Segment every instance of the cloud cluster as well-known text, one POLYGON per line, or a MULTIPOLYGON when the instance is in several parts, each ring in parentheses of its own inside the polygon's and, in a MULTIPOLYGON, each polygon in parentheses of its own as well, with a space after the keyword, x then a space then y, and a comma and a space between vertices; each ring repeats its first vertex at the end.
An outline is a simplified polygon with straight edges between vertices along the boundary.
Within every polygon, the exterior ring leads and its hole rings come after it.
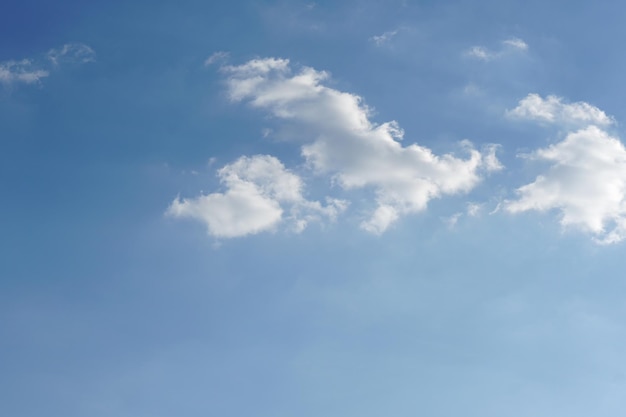
MULTIPOLYGON (((381 234, 403 216, 425 210, 432 199, 469 192, 489 173, 503 168, 496 156, 498 145, 488 144, 477 150, 468 140, 460 143, 464 156, 449 154, 437 155, 428 148, 415 143, 403 144, 404 132, 395 121, 378 124, 371 121, 371 111, 360 96, 328 87, 329 74, 309 67, 294 68, 287 59, 253 59, 241 65, 222 66, 228 96, 232 102, 243 102, 266 113, 278 122, 278 133, 300 147, 304 173, 323 178, 346 192, 361 189, 373 197, 359 226, 370 233, 381 234)), ((561 141, 525 155, 527 159, 546 166, 533 181, 516 189, 517 197, 498 206, 511 213, 531 211, 558 211, 562 227, 577 229, 591 234, 598 243, 614 243, 626 239, 626 149, 619 139, 606 131, 615 124, 614 119, 598 108, 584 102, 569 103, 559 97, 530 94, 505 114, 512 120, 525 120, 557 126, 563 137, 561 141)), ((303 230, 309 222, 335 218, 349 205, 346 201, 328 199, 325 204, 304 199, 304 179, 287 169, 277 158, 266 155, 241 158, 217 171, 225 190, 189 199, 177 199, 169 206, 168 213, 177 217, 189 217, 205 222, 211 235, 224 238, 240 236, 276 229, 279 224, 286 223, 295 231, 303 230)), ((445 220, 452 228, 461 216, 476 216, 483 207, 479 204, 469 204, 466 213, 457 213, 445 220)), ((516 38, 503 43, 510 48, 527 49, 526 44, 516 38)))
POLYGON ((522 52, 528 50, 528 44, 521 39, 517 38, 512 38, 502 41, 502 48, 497 51, 493 51, 483 46, 473 46, 466 51, 465 55, 471 58, 484 61, 488 61, 500 58, 509 53, 514 52, 522 52))
POLYGON ((467 157, 459 158, 450 154, 436 155, 429 149, 414 143, 404 146, 400 143, 404 133, 395 121, 377 124, 370 121, 370 111, 359 96, 331 88, 322 83, 330 76, 325 72, 306 67, 293 73, 288 60, 270 58, 251 61, 243 65, 224 67, 230 98, 235 101, 248 101, 252 106, 268 111, 272 116, 297 126, 299 135, 293 138, 301 143, 301 153, 307 164, 317 175, 329 175, 334 183, 347 190, 361 188, 374 189, 377 206, 361 226, 372 233, 382 233, 402 215, 422 211, 432 198, 468 192, 478 184, 486 173, 502 168, 495 155, 496 145, 488 145, 481 151, 477 150, 467 141, 462 144, 467 157))
POLYGON ((568 104, 553 95, 544 99, 534 93, 519 102, 518 106, 507 114, 520 118, 556 124, 565 129, 570 129, 562 141, 527 155, 529 159, 549 164, 549 168, 536 177, 535 181, 517 189, 518 199, 507 203, 505 208, 512 213, 534 210, 540 211, 557 210, 560 214, 560 222, 563 227, 573 228, 592 234, 597 242, 606 244, 621 241, 626 237, 626 149, 619 139, 606 132, 604 128, 613 123, 613 119, 595 106, 582 102, 568 104))
POLYGON ((61 64, 76 63, 81 64, 95 61, 95 53, 92 48, 84 44, 78 43, 71 43, 63 45, 61 48, 52 49, 46 54, 46 58, 37 60, 29 59, 24 59, 19 61, 11 60, 0 63, 0 82, 6 86, 18 84, 33 84, 38 83, 44 78, 49 76, 52 69, 58 68, 61 64))
POLYGON ((242 157, 233 163, 225 166, 218 171, 220 181, 226 189, 223 193, 213 193, 190 199, 175 199, 166 212, 175 217, 185 217, 199 220, 206 224, 209 234, 216 237, 225 238, 238 237, 274 229, 283 220, 290 221, 292 229, 297 232, 303 231, 309 223, 324 218, 334 220, 348 205, 342 200, 328 199, 326 206, 319 202, 306 200, 303 196, 303 183, 300 177, 286 169, 277 158, 266 155, 257 155, 250 157, 242 157))

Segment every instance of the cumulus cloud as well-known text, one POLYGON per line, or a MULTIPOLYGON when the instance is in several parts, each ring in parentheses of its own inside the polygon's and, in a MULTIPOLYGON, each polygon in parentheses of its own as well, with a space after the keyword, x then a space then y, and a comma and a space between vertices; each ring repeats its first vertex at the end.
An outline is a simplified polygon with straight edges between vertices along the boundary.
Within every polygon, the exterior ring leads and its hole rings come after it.
POLYGON ((0 81, 3 85, 8 86, 18 84, 35 84, 41 82, 41 80, 49 76, 51 71, 63 63, 81 63, 93 62, 95 59, 95 52, 89 46, 78 43, 64 44, 61 48, 55 49, 51 49, 46 55, 47 59, 23 59, 18 61, 12 60, 0 62, 0 81))
POLYGON ((593 235, 596 242, 607 244, 622 241, 626 236, 626 149, 618 138, 609 134, 605 129, 614 123, 614 119, 598 108, 585 102, 567 103, 557 96, 549 96, 545 99, 536 94, 531 94, 522 99, 516 108, 506 113, 511 117, 536 121, 545 124, 553 124, 567 131, 563 140, 548 147, 539 149, 525 156, 530 160, 546 163, 550 166, 532 182, 517 189, 518 199, 505 202, 504 208, 512 214, 532 210, 541 211, 555 210, 559 212, 561 225, 566 228, 574 228, 593 235))
POLYGON ((222 193, 217 192, 189 199, 174 199, 166 213, 175 217, 190 218, 204 222, 210 235, 221 238, 230 238, 253 234, 274 229, 282 220, 289 220, 294 231, 301 232, 311 221, 318 221, 324 218, 333 219, 346 208, 346 203, 340 200, 328 199, 326 206, 319 202, 306 200, 302 195, 303 183, 300 177, 286 169, 277 158, 266 155, 258 155, 250 157, 242 157, 233 163, 225 166, 218 171, 218 175, 226 190, 222 193))
POLYGON ((294 72, 288 60, 268 58, 252 60, 242 65, 223 67, 227 82, 229 96, 234 101, 247 101, 254 107, 266 110, 274 117, 298 127, 294 140, 299 141, 307 165, 315 174, 331 176, 332 182, 347 190, 365 188, 374 190, 376 198, 376 208, 360 226, 371 233, 382 233, 402 215, 424 210, 431 199, 449 195, 468 192, 478 184, 486 173, 502 168, 495 155, 496 146, 487 146, 481 150, 475 149, 470 142, 464 141, 461 146, 467 156, 463 159, 450 154, 436 155, 429 149, 414 143, 404 146, 400 143, 404 134, 395 121, 379 124, 370 121, 370 111, 359 96, 327 87, 324 83, 329 77, 328 73, 306 67, 294 72))
POLYGON ((506 204, 507 211, 514 213, 531 210, 545 211, 554 209, 560 211, 560 223, 565 227, 573 227, 593 234, 599 243, 613 243, 623 240, 626 235, 626 150, 621 142, 596 126, 590 126, 568 134, 564 141, 536 151, 530 157, 550 164, 550 168, 531 183, 520 187, 517 191, 519 198, 506 204))
POLYGON ((502 46, 499 50, 493 51, 483 46, 473 46, 465 51, 465 55, 471 58, 484 61, 488 61, 500 58, 509 53, 516 52, 522 52, 528 50, 528 44, 520 38, 511 38, 506 40, 502 41, 502 46))
POLYGON ((565 103, 562 98, 552 95, 543 98, 537 94, 531 94, 519 101, 517 107, 507 112, 508 116, 513 118, 524 119, 560 125, 564 127, 572 127, 590 125, 606 126, 615 123, 613 119, 600 109, 585 102, 565 103))

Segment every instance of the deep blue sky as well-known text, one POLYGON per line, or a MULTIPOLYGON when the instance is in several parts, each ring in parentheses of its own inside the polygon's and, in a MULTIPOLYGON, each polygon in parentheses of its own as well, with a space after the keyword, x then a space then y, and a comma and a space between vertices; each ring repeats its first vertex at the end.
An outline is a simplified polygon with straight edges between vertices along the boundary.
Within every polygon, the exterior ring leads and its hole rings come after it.
POLYGON ((621 361, 626 344, 626 318, 622 220, 626 221, 626 152, 620 145, 626 112, 620 88, 626 64, 620 41, 626 36, 625 7, 618 1, 321 1, 147 2, 7 1, 0 7, 0 299, 0 415, 17 417, 255 416, 316 417, 385 416, 552 417, 623 416, 626 369, 621 361), (468 138, 483 159, 477 170, 437 172, 446 153, 463 162, 469 157, 459 142, 468 138), (330 74, 272 105, 254 102, 294 88, 290 80, 309 68, 330 74), (388 154, 374 128, 395 119, 405 133, 388 154), (399 217, 383 230, 364 227, 380 205, 395 211, 399 217), (301 195, 289 199, 267 189, 287 177, 301 180, 301 195), (245 64, 272 59, 289 59, 288 71, 246 72, 245 64), (302 156, 303 148, 321 143, 332 147, 317 157, 338 158, 323 169, 302 156), (437 189, 424 207, 411 206, 422 188, 406 190, 418 176, 437 189), (312 204, 328 196, 350 202, 335 218, 312 204), (267 178, 250 173, 259 155, 284 170, 267 178), (415 142, 439 157, 431 166, 406 151, 415 142), (496 144, 500 170, 486 166, 487 144, 496 144), (366 115, 369 125, 355 133, 346 114, 366 115), (262 201, 282 212, 275 223, 258 210, 262 201), (256 79, 264 83, 233 100, 235 88, 256 79), (228 194, 242 185, 254 188, 244 202, 228 194), (441 184, 476 177, 467 190, 441 184), (340 99, 360 96, 362 104, 331 107, 340 99), (218 201, 223 203, 238 229, 222 218, 218 201), (292 223, 307 216, 305 230, 295 233, 292 223), (364 186, 348 187, 345 178, 364 180, 364 186), (205 61, 221 50, 225 57, 205 66, 205 61), (535 107, 522 100, 536 93, 535 107), (260 230, 245 229, 258 218, 260 230))

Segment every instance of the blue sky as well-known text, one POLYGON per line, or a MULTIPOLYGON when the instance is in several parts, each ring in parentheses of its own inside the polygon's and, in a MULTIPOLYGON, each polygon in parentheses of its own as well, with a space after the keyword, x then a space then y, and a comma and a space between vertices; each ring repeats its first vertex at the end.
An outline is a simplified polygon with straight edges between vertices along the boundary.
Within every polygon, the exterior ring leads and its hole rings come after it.
POLYGON ((583 2, 495 1, 237 1, 226 4, 184 0, 173 3, 5 1, 0 23, 0 263, 0 414, 14 416, 186 416, 475 416, 486 417, 623 416, 626 370, 622 358, 626 343, 622 249, 626 235, 626 150, 622 142, 626 111, 620 91, 626 62, 618 41, 625 36, 623 5, 616 1, 583 2))

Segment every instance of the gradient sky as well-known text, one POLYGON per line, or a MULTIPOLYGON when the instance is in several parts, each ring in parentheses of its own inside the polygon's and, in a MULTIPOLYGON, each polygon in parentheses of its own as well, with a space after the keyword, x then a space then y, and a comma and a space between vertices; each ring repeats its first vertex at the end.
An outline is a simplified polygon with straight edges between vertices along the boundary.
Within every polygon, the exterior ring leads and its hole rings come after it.
POLYGON ((620 40, 626 38, 626 6, 617 1, 290 1, 176 2, 7 0, 0 7, 0 349, 0 414, 13 417, 414 417, 554 417, 623 416, 626 405, 626 325, 624 240, 626 236, 626 149, 622 143, 626 110, 621 90, 626 64, 620 40))

